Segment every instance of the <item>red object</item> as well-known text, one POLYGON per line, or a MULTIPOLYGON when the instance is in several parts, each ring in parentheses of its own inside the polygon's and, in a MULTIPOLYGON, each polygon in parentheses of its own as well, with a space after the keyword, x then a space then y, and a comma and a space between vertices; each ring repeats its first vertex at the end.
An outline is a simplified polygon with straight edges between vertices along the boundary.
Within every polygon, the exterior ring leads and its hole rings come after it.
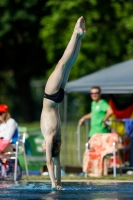
POLYGON ((122 110, 118 110, 115 105, 112 99, 110 99, 109 103, 113 111, 116 118, 119 119, 130 118, 133 112, 133 104, 126 108, 122 110))
POLYGON ((0 113, 3 113, 8 112, 8 106, 4 104, 0 104, 0 113))
POLYGON ((3 152, 6 147, 10 144, 10 140, 8 140, 0 139, 0 153, 3 152))

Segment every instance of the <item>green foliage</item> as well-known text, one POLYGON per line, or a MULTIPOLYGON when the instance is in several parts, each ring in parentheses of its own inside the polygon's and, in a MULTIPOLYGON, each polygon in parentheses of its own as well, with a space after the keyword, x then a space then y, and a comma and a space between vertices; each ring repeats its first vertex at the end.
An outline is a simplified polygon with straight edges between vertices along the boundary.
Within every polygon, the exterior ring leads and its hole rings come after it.
POLYGON ((76 19, 82 15, 85 16, 87 33, 83 40, 80 54, 72 72, 71 71, 70 79, 74 79, 84 75, 88 74, 97 70, 118 62, 132 58, 132 40, 133 24, 132 1, 106 1, 90 0, 66 1, 68 0, 62 1, 59 0, 55 1, 49 0, 46 5, 49 10, 49 15, 43 17, 41 21, 42 28, 40 32, 40 36, 43 42, 43 46, 46 52, 48 62, 55 66, 58 60, 61 56, 70 38, 76 19))
POLYGON ((34 23, 37 19, 37 18, 34 13, 29 13, 29 10, 27 9, 30 9, 37 4, 37 0, 29 1, 13 0, 15 1, 11 0, 12 1, 6 0, 7 1, 0 0, 0 6, 1 24, 2 28, 0 30, 0 35, 1 37, 10 32, 10 31, 14 29, 15 24, 12 24, 17 22, 15 21, 23 22, 25 20, 29 20, 26 22, 34 23))
POLYGON ((7 71, 1 71, 0 76, 0 102, 3 103, 7 104, 9 106, 10 110, 11 111, 12 111, 14 102, 10 100, 9 95, 10 91, 13 91, 16 86, 14 81, 13 78, 13 71, 11 70, 7 71))
MULTIPOLYGON (((48 63, 53 66, 52 68, 47 71, 47 77, 50 75, 56 64, 62 55, 70 38, 76 21, 79 17, 83 15, 86 21, 86 28, 87 32, 83 39, 80 53, 76 62, 72 70, 71 71, 69 80, 73 80, 80 77, 91 73, 117 63, 133 58, 133 41, 132 37, 133 33, 133 22, 132 1, 121 1, 107 0, 109 1, 101 0, 83 0, 71 1, 66 0, 62 1, 58 0, 57 1, 49 0, 46 4, 46 6, 49 11, 48 15, 43 17, 41 21, 41 25, 42 27, 39 35, 42 40, 43 44, 42 45, 46 52, 46 58, 48 63)), ((75 101, 74 96, 69 94, 68 103, 68 120, 72 119, 77 119, 83 114, 90 110, 90 99, 84 95, 76 95, 79 101, 75 101)))
MULTIPOLYGON (((8 102, 8 106, 13 105, 13 111, 11 106, 12 113, 15 113, 17 120, 28 121, 32 121, 35 117, 34 102, 32 96, 30 88, 30 80, 36 77, 39 78, 44 75, 48 66, 45 59, 45 52, 42 48, 40 39, 38 38, 38 34, 40 26, 40 20, 46 13, 45 5, 46 1, 40 0, 4 0, 0 0, 0 53, 1 69, 2 73, 7 73, 8 76, 8 71, 12 71, 12 79, 10 79, 15 86, 16 87, 12 87, 6 84, 2 87, 4 88, 1 92, 0 100, 4 103, 8 102), (8 91, 7 95, 2 91, 8 91)), ((6 79, 3 81, 0 80, 0 84, 6 83, 6 79)))
MULTIPOLYGON (((32 93, 30 87, 31 80, 38 79, 47 79, 62 55, 71 36, 76 20, 83 15, 86 21, 86 28, 87 32, 83 40, 80 53, 75 65, 70 74, 69 81, 119 62, 133 58, 133 41, 132 37, 133 33, 133 22, 132 1, 118 0, 119 1, 111 0, 83 0, 78 0, 74 1, 70 0, 45 0, 0 0, 0 62, 2 77, 4 77, 4 82, 0 81, 2 88, 0 95, 0 101, 8 103, 15 112, 19 113, 21 121, 37 120, 34 113, 37 113, 38 119, 41 111, 40 108, 42 105, 42 98, 38 97, 39 101, 35 98, 32 97, 32 93), (8 75, 9 77, 8 81, 3 73, 8 75), (10 85, 6 83, 10 80, 10 85)), ((86 98, 78 96, 82 101, 86 102, 86 98)), ((84 105, 80 109, 81 111, 86 110, 84 105)), ((78 104, 73 100, 76 109, 78 104)))

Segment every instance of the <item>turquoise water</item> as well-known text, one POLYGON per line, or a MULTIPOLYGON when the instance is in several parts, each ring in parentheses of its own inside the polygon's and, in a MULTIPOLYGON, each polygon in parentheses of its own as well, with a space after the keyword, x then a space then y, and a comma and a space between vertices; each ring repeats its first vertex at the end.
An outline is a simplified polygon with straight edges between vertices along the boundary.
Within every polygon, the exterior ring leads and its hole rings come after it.
POLYGON ((59 191, 51 191, 50 187, 51 187, 50 183, 40 182, 15 182, 17 183, 5 181, 6 182, 2 181, 0 183, 0 199, 3 200, 19 200, 17 199, 25 200, 29 200, 33 199, 40 200, 67 200, 65 199, 74 200, 87 200, 85 199, 91 200, 96 199, 101 200, 105 199, 112 200, 112 199, 119 200, 129 200, 133 199, 133 183, 126 182, 120 183, 95 183, 87 182, 89 183, 84 182, 78 183, 77 182, 63 183, 63 190, 59 191))

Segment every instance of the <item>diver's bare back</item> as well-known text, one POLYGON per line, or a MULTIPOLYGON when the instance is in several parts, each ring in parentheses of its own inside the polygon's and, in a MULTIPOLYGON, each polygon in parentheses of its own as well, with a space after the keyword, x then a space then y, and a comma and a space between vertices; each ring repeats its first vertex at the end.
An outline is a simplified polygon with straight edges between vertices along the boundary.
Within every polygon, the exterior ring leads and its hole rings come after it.
POLYGON ((58 104, 50 100, 46 99, 44 99, 43 102, 43 107, 41 117, 41 130, 44 137, 46 139, 47 136, 52 135, 54 136, 54 138, 60 139, 61 132, 60 130, 61 124, 60 120, 58 104))

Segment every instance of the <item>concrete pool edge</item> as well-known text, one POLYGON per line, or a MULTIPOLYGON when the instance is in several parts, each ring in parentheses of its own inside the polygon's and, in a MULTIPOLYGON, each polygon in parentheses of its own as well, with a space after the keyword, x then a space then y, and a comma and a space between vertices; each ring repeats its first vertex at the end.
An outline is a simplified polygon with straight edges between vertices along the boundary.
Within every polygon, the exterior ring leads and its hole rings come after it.
MULTIPOLYGON (((70 180, 63 180, 60 182, 94 182, 99 183, 97 182, 102 183, 117 182, 121 183, 128 182, 133 182, 133 180, 108 180, 110 179, 106 180, 100 180, 96 179, 98 180, 88 179, 89 180, 85 179, 87 180, 82 179, 80 180, 72 179, 74 180, 68 179, 70 180)), ((23 181, 24 182, 52 182, 49 180, 32 180, 28 179, 30 180, 22 180, 19 182, 23 181)))

